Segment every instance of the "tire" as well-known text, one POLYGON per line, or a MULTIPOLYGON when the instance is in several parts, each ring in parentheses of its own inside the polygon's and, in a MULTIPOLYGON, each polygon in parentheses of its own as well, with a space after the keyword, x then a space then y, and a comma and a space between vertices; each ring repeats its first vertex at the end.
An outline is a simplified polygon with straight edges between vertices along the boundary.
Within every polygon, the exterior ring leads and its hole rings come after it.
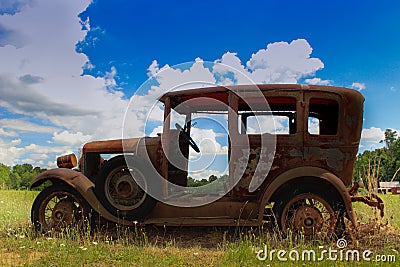
POLYGON ((296 235, 300 234, 310 238, 327 238, 329 239, 341 237, 345 230, 344 217, 346 210, 342 199, 335 189, 329 184, 318 182, 315 179, 309 183, 304 182, 283 186, 284 190, 280 190, 275 199, 276 199, 273 209, 275 217, 275 222, 282 234, 286 237, 289 233, 296 235))
POLYGON ((56 232, 70 231, 72 229, 76 229, 79 231, 85 230, 86 226, 90 225, 90 221, 91 209, 88 203, 84 199, 76 190, 69 186, 64 184, 54 184, 41 191, 35 199, 32 206, 31 213, 31 219, 35 231, 45 233, 53 231, 56 232))
POLYGON ((136 183, 135 179, 139 180, 141 184, 147 187, 148 181, 151 177, 148 164, 143 160, 134 156, 129 156, 129 161, 131 166, 128 167, 126 162, 124 156, 117 156, 107 162, 101 171, 100 177, 95 180, 95 191, 98 198, 101 203, 110 213, 119 218, 133 221, 134 220, 140 220, 146 217, 153 209, 157 202, 156 200, 149 195, 136 183), (132 176, 133 173, 135 180, 132 176))

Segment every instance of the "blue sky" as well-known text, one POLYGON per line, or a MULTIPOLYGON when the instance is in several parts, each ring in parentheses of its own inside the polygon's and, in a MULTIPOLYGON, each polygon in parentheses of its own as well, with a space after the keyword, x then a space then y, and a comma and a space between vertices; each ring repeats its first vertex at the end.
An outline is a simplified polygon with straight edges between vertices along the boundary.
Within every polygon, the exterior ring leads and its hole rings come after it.
POLYGON ((160 74, 164 79, 158 87, 167 87, 177 81, 206 76, 201 61, 220 62, 243 70, 258 82, 291 82, 325 84, 349 87, 360 90, 366 98, 363 129, 362 149, 372 149, 378 146, 386 128, 400 129, 400 106, 398 102, 400 92, 400 1, 236 1, 149 1, 61 0, 0 0, 0 162, 10 165, 26 162, 44 167, 52 167, 56 156, 64 153, 75 152, 86 141, 120 137, 123 118, 130 98, 151 74, 159 73, 163 67, 188 62, 188 73, 176 71, 160 74), (198 68, 189 69, 197 61, 198 68))

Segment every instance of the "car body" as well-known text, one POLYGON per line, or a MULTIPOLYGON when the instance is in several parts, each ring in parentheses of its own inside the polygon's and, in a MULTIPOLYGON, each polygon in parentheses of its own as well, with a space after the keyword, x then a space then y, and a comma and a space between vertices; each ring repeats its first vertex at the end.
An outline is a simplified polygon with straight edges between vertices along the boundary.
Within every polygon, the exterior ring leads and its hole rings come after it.
MULTIPOLYGON (((166 93, 159 100, 164 104, 164 120, 163 131, 158 136, 89 142, 83 146, 81 159, 77 160, 73 154, 58 158, 59 168, 42 173, 32 181, 31 186, 36 187, 49 179, 54 184, 62 184, 75 190, 78 199, 83 199, 94 211, 110 221, 130 225, 135 221, 145 224, 203 226, 235 226, 239 225, 258 226, 267 220, 276 220, 281 230, 286 231, 290 228, 321 230, 325 214, 312 203, 318 202, 327 209, 329 225, 334 228, 346 217, 355 224, 351 198, 346 188, 352 184, 353 165, 358 151, 362 127, 364 97, 358 91, 341 87, 293 84, 266 84, 268 85, 200 88, 166 93), (121 174, 123 165, 127 167, 122 156, 128 154, 141 173, 141 179, 146 180, 147 170, 143 166, 151 167, 164 180, 183 187, 187 187, 188 171, 188 161, 179 161, 184 167, 178 167, 170 162, 178 149, 186 160, 196 144, 190 137, 195 126, 191 119, 194 113, 213 114, 226 120, 225 153, 228 173, 225 177, 230 190, 208 204, 191 206, 179 205, 179 196, 175 196, 168 183, 161 182, 155 185, 162 199, 140 194, 135 201, 132 191, 138 190, 128 173, 121 174), (255 130, 249 126, 256 119, 261 122, 272 116, 281 128, 255 130), (272 140, 274 155, 269 164, 264 162, 266 150, 262 148, 264 140, 272 140), (184 127, 173 128, 172 112, 185 117, 184 127), (255 188, 250 187, 256 171, 262 178, 255 188), (268 111, 256 105, 262 97, 268 104, 268 111), (118 178, 109 177, 115 168, 119 168, 118 178), (175 205, 162 200, 175 198, 175 205), (101 157, 105 154, 112 156, 107 162, 101 157), (243 169, 238 178, 234 175, 239 169, 243 169), (79 169, 71 169, 78 160, 79 169), (263 174, 263 166, 268 166, 267 170, 263 174)), ((32 215, 34 223, 43 226, 43 219, 32 215)), ((32 214, 40 213, 37 206, 32 214)), ((200 194, 203 199, 210 196, 200 194)))

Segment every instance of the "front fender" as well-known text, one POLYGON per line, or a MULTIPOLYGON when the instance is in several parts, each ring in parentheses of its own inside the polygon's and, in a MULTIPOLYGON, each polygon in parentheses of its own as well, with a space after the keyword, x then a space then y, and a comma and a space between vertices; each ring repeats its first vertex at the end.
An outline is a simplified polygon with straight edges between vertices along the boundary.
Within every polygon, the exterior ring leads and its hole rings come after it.
POLYGON ((65 168, 58 168, 54 169, 48 170, 42 173, 37 176, 31 181, 30 188, 36 187, 44 183, 45 181, 50 180, 53 184, 59 182, 63 182, 69 185, 79 192, 83 197, 87 193, 89 189, 95 186, 93 182, 92 182, 84 175, 80 172, 65 168))
POLYGON ((330 183, 337 191, 343 200, 350 220, 354 226, 357 226, 357 223, 355 219, 351 198, 346 187, 340 179, 332 173, 322 168, 306 166, 307 167, 300 167, 292 169, 278 176, 267 188, 263 195, 261 202, 259 214, 259 218, 261 221, 264 212, 264 208, 269 201, 272 196, 281 186, 287 182, 303 177, 315 177, 320 178, 330 183))
POLYGON ((57 183, 64 183, 70 186, 80 193, 80 194, 88 203, 94 210, 106 219, 113 222, 120 224, 129 225, 131 226, 135 224, 129 221, 123 220, 112 215, 99 201, 93 190, 95 186, 93 182, 83 174, 79 172, 70 169, 62 168, 57 168, 46 171, 42 173, 37 176, 31 181, 30 188, 33 188, 38 186, 49 180, 54 184, 57 183))

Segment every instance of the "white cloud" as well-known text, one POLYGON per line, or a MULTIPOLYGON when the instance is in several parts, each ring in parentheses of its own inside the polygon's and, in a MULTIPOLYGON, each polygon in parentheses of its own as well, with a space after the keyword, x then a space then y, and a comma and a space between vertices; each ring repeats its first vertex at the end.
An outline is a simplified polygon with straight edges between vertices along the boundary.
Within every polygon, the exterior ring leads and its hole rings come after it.
POLYGON ((14 145, 18 145, 23 141, 20 139, 13 139, 15 140, 11 140, 11 144, 14 145))
MULTIPOLYGON (((217 135, 213 129, 206 129, 192 128, 191 131, 191 136, 197 145, 198 145, 202 155, 208 155, 227 154, 228 150, 227 146, 223 146, 219 143, 216 141, 217 135)), ((191 149, 191 154, 192 152, 194 157, 198 155, 196 153, 195 155, 191 149)))
POLYGON ((92 136, 82 134, 82 132, 71 133, 65 130, 59 133, 56 133, 56 131, 53 135, 53 141, 56 143, 60 143, 69 145, 74 146, 81 145, 86 142, 92 139, 92 136))
POLYGON ((288 134, 289 132, 289 122, 288 117, 282 116, 275 116, 265 115, 263 116, 253 116, 248 118, 247 132, 251 134, 258 133, 283 134, 288 134))
POLYGON ((35 0, 1 0, 0 5, 0 14, 14 14, 20 12, 25 6, 29 6, 33 5, 34 1, 35 0))
POLYGON ((320 78, 318 78, 314 77, 316 78, 306 79, 305 78, 305 82, 308 84, 317 85, 331 85, 332 83, 332 81, 330 80, 323 80, 320 78))
POLYGON ((157 61, 158 60, 153 60, 151 64, 148 68, 148 74, 147 72, 148 77, 151 77, 155 75, 159 70, 159 65, 157 61))
POLYGON ((352 87, 355 89, 357 89, 359 91, 363 90, 367 87, 366 86, 364 83, 354 82, 353 82, 351 86, 352 87))
POLYGON ((312 49, 308 42, 303 39, 297 39, 289 43, 285 42, 277 42, 268 44, 266 49, 261 49, 251 55, 253 56, 247 62, 245 66, 240 59, 236 53, 230 52, 225 53, 221 58, 214 62, 223 64, 213 66, 213 74, 224 76, 218 80, 223 84, 229 84, 229 80, 233 84, 244 84, 255 83, 259 84, 266 83, 297 83, 299 79, 306 77, 312 76, 320 69, 324 68, 324 64, 320 59, 311 57, 312 49), (237 70, 234 72, 234 80, 227 78, 226 75, 232 71, 231 67, 237 70))
POLYGON ((26 146, 18 146, 22 143, 20 139, 16 139, 9 141, 0 138, 0 162, 10 166, 12 166, 15 164, 23 162, 27 162, 27 160, 44 159, 46 154, 47 157, 52 157, 56 158, 56 156, 71 153, 73 152, 69 146, 44 146, 35 144, 31 144, 26 146))
POLYGON ((297 83, 298 80, 303 77, 315 74, 316 71, 321 69, 325 66, 319 58, 311 58, 312 49, 308 42, 304 39, 297 39, 290 43, 284 42, 277 42, 269 44, 266 49, 260 49, 259 51, 252 55, 251 59, 246 63, 247 68, 252 71, 251 78, 257 83, 297 83))
POLYGON ((104 77, 105 81, 105 85, 109 88, 111 89, 116 88, 117 84, 117 83, 115 79, 116 75, 117 75, 117 71, 115 67, 113 66, 112 65, 110 72, 106 72, 104 77))
POLYGON ((361 137, 361 141, 366 142, 373 142, 378 143, 382 140, 384 140, 384 130, 383 130, 379 128, 375 127, 371 126, 373 127, 367 128, 362 130, 361 137))
POLYGON ((91 0, 67 2, 60 0, 39 0, 36 5, 26 7, 14 15, 6 15, 0 16, 0 24, 11 32, 15 32, 24 37, 27 41, 18 49, 11 43, 0 48, 0 93, 2 97, 0 105, 12 112, 37 117, 73 132, 81 131, 85 135, 90 135, 98 139, 121 137, 122 118, 128 102, 121 91, 108 90, 115 85, 116 70, 113 66, 104 78, 96 78, 87 75, 81 76, 82 68, 89 61, 86 55, 75 52, 75 44, 86 36, 87 30, 82 30, 82 26, 77 16, 81 12, 90 4, 91 0))
MULTIPOLYGON (((30 122, 26 119, 1 119, 0 122, 0 127, 4 129, 15 130, 17 131, 28 132, 47 133, 51 133, 58 130, 58 128, 51 126, 45 126, 30 122)), ((10 135, 8 136, 12 136, 14 135, 10 135)), ((0 133, 1 135, 1 130, 0 133)))
POLYGON ((0 136, 7 137, 17 137, 18 135, 19 134, 14 131, 7 131, 2 128, 0 128, 0 136))
POLYGON ((158 133, 162 133, 163 131, 163 126, 157 126, 157 127, 153 129, 153 131, 148 135, 153 137, 157 136, 158 133))
MULTIPOLYGON (((19 132, 25 132, 54 133, 53 140, 70 146, 68 150, 81 141, 86 141, 90 137, 96 139, 121 138, 123 116, 128 103, 122 91, 112 91, 116 83, 115 78, 118 72, 114 67, 102 78, 96 78, 87 75, 81 76, 82 67, 91 65, 85 54, 80 54, 75 51, 75 44, 84 38, 89 28, 88 21, 82 23, 86 26, 84 31, 77 15, 85 9, 91 1, 38 0, 35 5, 23 5, 10 15, 0 15, 0 24, 5 33, 13 38, 2 38, 0 45, 0 106, 11 112, 32 117, 46 122, 46 126, 30 122, 30 119, 19 119, 15 120, 5 119, 0 120, 0 135, 4 137, 17 137, 19 132), (64 132, 59 131, 66 128, 64 132)), ((25 155, 26 148, 10 147, 2 145, 2 149, 8 148, 4 154, 17 160, 25 155)))
POLYGON ((148 69, 150 74, 154 75, 156 80, 160 84, 157 86, 152 86, 150 93, 160 96, 169 90, 182 90, 195 88, 208 86, 216 84, 216 80, 213 73, 209 69, 204 66, 204 62, 201 58, 196 58, 194 62, 185 63, 174 67, 171 67, 167 64, 160 68, 159 67, 157 61, 153 61, 148 69))

